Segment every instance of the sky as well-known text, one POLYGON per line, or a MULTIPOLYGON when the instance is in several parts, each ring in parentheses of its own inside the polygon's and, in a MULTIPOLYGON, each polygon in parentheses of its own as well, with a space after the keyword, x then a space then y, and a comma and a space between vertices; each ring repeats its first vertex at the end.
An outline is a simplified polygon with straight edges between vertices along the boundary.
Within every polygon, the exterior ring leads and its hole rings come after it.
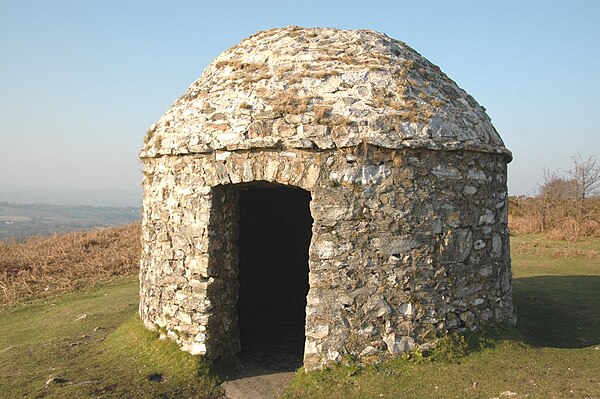
POLYGON ((140 192, 142 166, 138 158, 145 130, 163 114, 217 55, 259 30, 291 25, 376 30, 407 43, 441 69, 484 106, 515 160, 509 165, 509 194, 514 195, 534 195, 545 169, 564 171, 572 168, 571 155, 600 156, 600 1, 350 1, 258 1, 170 1, 0 0, 0 185, 10 185, 133 193, 140 192))

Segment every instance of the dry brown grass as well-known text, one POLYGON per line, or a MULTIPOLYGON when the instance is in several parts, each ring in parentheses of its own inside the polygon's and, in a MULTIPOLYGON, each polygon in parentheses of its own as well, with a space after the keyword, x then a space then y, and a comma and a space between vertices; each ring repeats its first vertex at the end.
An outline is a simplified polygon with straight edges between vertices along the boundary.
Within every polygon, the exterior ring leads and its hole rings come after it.
POLYGON ((400 88, 399 92, 395 93, 387 88, 374 89, 371 102, 367 104, 374 108, 384 108, 388 107, 399 112, 394 116, 405 122, 412 122, 417 123, 423 121, 428 121, 433 115, 433 107, 439 106, 440 102, 433 103, 433 99, 420 91, 419 96, 423 101, 419 101, 414 98, 406 98, 406 88, 400 88))
POLYGON ((220 68, 230 67, 234 70, 242 70, 247 73, 257 72, 260 71, 264 71, 266 68, 265 64, 257 62, 243 62, 239 60, 233 59, 226 60, 220 61, 215 64, 215 67, 220 68))
MULTIPOLYGON (((290 86, 302 83, 304 78, 317 79, 322 80, 334 76, 340 76, 340 71, 332 69, 330 70, 313 70, 307 69, 297 73, 289 73, 285 71, 278 71, 277 75, 281 79, 285 79, 290 86)), ((306 64, 302 66, 309 69, 311 67, 306 64)))
POLYGON ((369 62, 359 57, 353 57, 343 52, 338 52, 335 54, 331 54, 317 57, 315 61, 318 62, 338 62, 342 64, 353 66, 368 66, 369 62))
POLYGON ((35 298, 45 297, 86 287, 116 276, 134 275, 139 271, 140 239, 140 226, 138 222, 130 225, 98 229, 86 232, 75 232, 49 237, 35 237, 20 243, 0 242, 0 307, 11 305, 35 298))
POLYGON ((242 79, 244 87, 248 87, 249 83, 250 84, 256 83, 262 80, 267 80, 273 78, 271 74, 267 72, 262 72, 255 74, 247 74, 243 72, 238 72, 237 76, 236 74, 236 79, 242 79))
POLYGON ((338 76, 341 74, 340 71, 336 70, 322 70, 320 71, 314 71, 309 74, 306 74, 305 76, 317 79, 322 79, 327 78, 333 76, 338 76))
POLYGON ((292 91, 281 91, 277 95, 271 102, 274 112, 279 112, 283 114, 296 115, 306 112, 310 99, 306 97, 299 97, 292 91))
POLYGON ((583 220, 578 224, 572 200, 550 200, 539 197, 509 197, 509 225, 512 233, 543 233, 549 238, 559 240, 573 240, 586 237, 600 237, 600 199, 594 198, 589 199, 590 204, 595 209, 583 220))
POLYGON ((248 63, 235 59, 229 59, 220 61, 215 64, 215 67, 219 69, 227 67, 231 68, 233 72, 231 76, 232 80, 238 82, 234 84, 240 84, 244 87, 262 80, 264 80, 272 78, 272 74, 268 70, 266 64, 262 63, 248 63))
POLYGON ((330 115, 333 107, 329 106, 320 105, 318 106, 314 106, 312 109, 314 113, 313 119, 316 124, 323 122, 321 121, 326 121, 326 120, 330 115))
POLYGON ((279 67, 277 70, 275 75, 278 80, 281 80, 292 71, 294 70, 294 64, 290 63, 289 64, 285 64, 279 67))

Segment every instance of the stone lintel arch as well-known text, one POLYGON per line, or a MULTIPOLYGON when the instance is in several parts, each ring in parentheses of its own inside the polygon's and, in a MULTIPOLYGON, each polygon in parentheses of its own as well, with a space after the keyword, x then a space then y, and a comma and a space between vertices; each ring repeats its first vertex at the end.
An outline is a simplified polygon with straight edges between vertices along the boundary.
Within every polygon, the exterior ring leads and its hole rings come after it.
POLYGON ((158 199, 153 212, 144 214, 143 225, 155 225, 154 231, 165 231, 160 237, 147 237, 148 242, 157 239, 165 249, 164 258, 159 260, 145 248, 142 259, 161 264, 141 271, 143 289, 148 288, 149 296, 142 299, 140 309, 141 315, 148 315, 157 310, 160 315, 151 324, 145 319, 146 327, 160 330, 180 343, 184 349, 194 354, 206 355, 213 359, 234 355, 240 350, 235 313, 238 285, 238 250, 237 245, 238 189, 249 186, 272 186, 291 187, 313 192, 321 170, 321 158, 301 151, 276 152, 264 151, 255 153, 216 152, 209 155, 191 155, 183 157, 164 156, 154 159, 154 166, 146 168, 144 180, 153 184, 153 193, 146 191, 146 197, 158 199), (156 303, 153 294, 170 290, 176 303, 156 303), (182 187, 175 176, 187 179, 186 187, 182 187), (159 309, 152 309, 148 306, 154 301, 159 309))
MULTIPOLYGON (((240 341, 240 327, 238 319, 238 311, 241 299, 239 295, 241 279, 240 273, 248 272, 242 266, 240 229, 242 216, 240 206, 243 193, 253 189, 268 192, 284 189, 304 192, 311 196, 309 192, 297 186, 264 180, 256 180, 240 183, 234 183, 214 186, 211 190, 211 208, 208 226, 208 277, 210 282, 206 292, 206 300, 214 304, 207 319, 206 329, 207 333, 206 350, 203 354, 215 359, 235 357, 242 348, 240 341)), ((287 282, 274 280, 268 276, 262 276, 268 284, 281 285, 287 282)), ((307 246, 305 255, 306 259, 305 270, 307 283, 310 266, 307 246)), ((283 237, 291 234, 288 226, 280 226, 279 234, 283 237)), ((308 229, 308 234, 311 235, 312 223, 301 227, 308 229)), ((302 309, 302 325, 305 325, 304 309, 302 309)), ((307 292, 304 291, 302 301, 306 300, 307 292)), ((276 239, 272 245, 280 245, 276 239)), ((261 310, 266 312, 270 310, 265 308, 261 310)), ((279 328, 274 325, 267 328, 279 328)), ((256 234, 261 234, 261 231, 255 231, 256 234)), ((307 201, 306 208, 310 207, 307 201)))

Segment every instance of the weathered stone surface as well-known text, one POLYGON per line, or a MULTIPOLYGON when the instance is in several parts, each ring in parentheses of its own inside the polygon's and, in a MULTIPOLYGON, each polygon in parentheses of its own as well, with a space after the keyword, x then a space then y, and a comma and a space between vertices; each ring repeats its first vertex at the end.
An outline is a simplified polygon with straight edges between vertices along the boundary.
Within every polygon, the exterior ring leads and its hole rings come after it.
POLYGON ((397 354, 416 349, 415 348, 415 342, 413 338, 407 336, 403 337, 399 336, 394 333, 385 336, 383 339, 387 346, 387 348, 390 354, 397 354))
MULTIPOLYGON (((202 153, 225 149, 275 148, 280 145, 290 148, 341 148, 362 143, 388 148, 472 149, 478 151, 509 154, 482 107, 435 66, 404 43, 377 32, 365 30, 352 31, 323 28, 310 29, 288 27, 260 32, 228 50, 215 59, 204 72, 148 132, 141 156, 146 157, 177 154, 202 153)), ((480 171, 472 171, 468 178, 478 180, 488 178, 480 171)), ((435 175, 447 173, 456 178, 456 171, 441 168, 434 171, 435 175)))
POLYGON ((433 65, 404 44, 377 32, 290 28, 260 32, 219 56, 149 132, 142 152, 144 197, 141 268, 140 313, 145 325, 178 342, 184 350, 214 359, 236 354, 240 348, 236 308, 238 297, 238 192, 243 185, 274 184, 297 187, 311 192, 312 238, 309 253, 309 289, 306 308, 304 364, 307 371, 340 361, 345 354, 381 359, 432 344, 432 337, 456 330, 477 330, 483 323, 513 321, 506 192, 506 166, 510 156, 481 106, 433 65))

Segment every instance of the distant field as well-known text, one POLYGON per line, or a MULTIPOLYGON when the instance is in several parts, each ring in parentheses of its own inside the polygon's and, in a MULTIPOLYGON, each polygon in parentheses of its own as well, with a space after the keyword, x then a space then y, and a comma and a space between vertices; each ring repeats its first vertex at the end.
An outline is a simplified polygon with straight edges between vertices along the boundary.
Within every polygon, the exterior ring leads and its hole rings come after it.
POLYGON ((43 236, 74 231, 87 230, 98 227, 127 224, 140 219, 140 209, 136 207, 106 207, 84 206, 67 206, 40 204, 17 204, 6 202, 0 202, 0 240, 14 239, 19 240, 34 236, 43 236))
POLYGON ((4 202, 16 204, 41 204, 77 206, 83 205, 92 206, 122 207, 133 206, 139 206, 141 203, 141 186, 133 187, 129 189, 96 189, 53 187, 13 185, 0 183, 0 203, 4 202))

